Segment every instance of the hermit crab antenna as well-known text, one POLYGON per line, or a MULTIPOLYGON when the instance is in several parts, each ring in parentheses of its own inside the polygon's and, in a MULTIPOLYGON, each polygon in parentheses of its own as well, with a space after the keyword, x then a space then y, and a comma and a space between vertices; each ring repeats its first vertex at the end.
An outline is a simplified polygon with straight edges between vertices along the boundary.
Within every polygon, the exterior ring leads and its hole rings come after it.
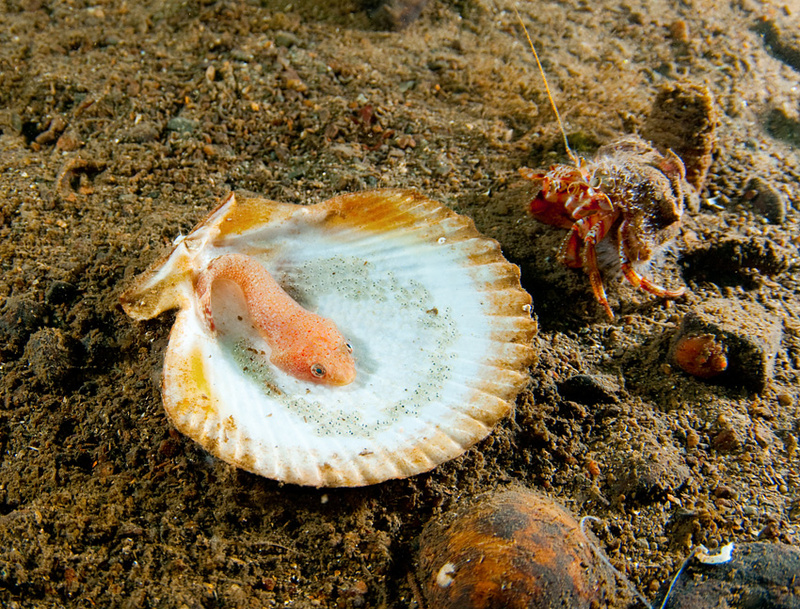
POLYGON ((517 18, 525 34, 530 47, 533 53, 545 87, 548 98, 555 115, 564 140, 566 151, 570 158, 576 165, 580 165, 580 162, 569 146, 567 135, 557 107, 555 103, 545 74, 537 52, 527 29, 515 4, 514 8, 517 18))

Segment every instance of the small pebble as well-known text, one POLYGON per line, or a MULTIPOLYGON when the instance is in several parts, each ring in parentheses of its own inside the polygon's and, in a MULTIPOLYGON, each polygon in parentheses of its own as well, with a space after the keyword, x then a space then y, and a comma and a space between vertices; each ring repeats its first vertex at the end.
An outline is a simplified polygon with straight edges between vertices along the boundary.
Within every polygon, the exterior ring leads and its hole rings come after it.
POLYGON ((188 134, 193 132, 197 125, 196 121, 182 117, 172 117, 167 123, 167 130, 179 133, 188 134))
POLYGON ((155 124, 149 121, 143 121, 129 128, 122 136, 121 140, 125 142, 141 143, 145 143, 158 140, 160 136, 160 130, 155 124))
POLYGON ((744 444, 745 436, 744 430, 739 428, 741 426, 735 424, 725 416, 720 415, 715 423, 716 433, 712 436, 711 443, 712 448, 723 453, 730 453, 739 451, 744 444))
POLYGON ((24 357, 36 377, 42 384, 54 387, 72 382, 76 379, 76 373, 80 366, 85 352, 81 343, 57 328, 48 327, 39 330, 31 336, 25 348, 24 357))
POLYGON ((416 148, 416 142, 412 136, 407 134, 402 134, 397 137, 396 142, 397 146, 402 149, 405 150, 409 148, 416 148))
POLYGON ((275 34, 274 42, 276 46, 279 47, 289 48, 290 47, 299 45, 300 40, 297 36, 290 32, 284 31, 280 31, 275 34))
POLYGON ((689 30, 686 21, 682 20, 677 20, 670 25, 669 30, 671 38, 676 42, 681 43, 688 43, 689 39, 689 30))
POLYGON ((798 446, 798 442, 796 438, 793 434, 787 434, 784 438, 784 443, 787 454, 790 458, 794 456, 798 446))
POLYGON ((773 224, 783 224, 785 220, 786 216, 787 205, 786 198, 769 183, 757 176, 750 179, 745 187, 744 198, 757 210, 773 224))
POLYGON ((70 131, 65 131, 59 138, 56 143, 56 147, 59 151, 68 152, 76 150, 84 144, 75 134, 70 131))
POLYGON ((729 488, 723 485, 716 488, 713 493, 715 497, 727 499, 731 499, 736 497, 736 493, 729 488))
POLYGON ((588 406, 600 404, 616 403, 618 400, 617 395, 620 390, 618 383, 611 377, 599 375, 577 374, 566 379, 558 384, 559 395, 564 399, 588 406))

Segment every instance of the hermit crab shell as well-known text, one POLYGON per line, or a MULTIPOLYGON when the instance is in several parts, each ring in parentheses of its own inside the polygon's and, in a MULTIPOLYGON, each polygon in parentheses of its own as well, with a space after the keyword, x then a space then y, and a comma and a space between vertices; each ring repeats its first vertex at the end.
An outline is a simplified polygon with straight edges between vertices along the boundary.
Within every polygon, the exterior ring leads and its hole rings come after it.
POLYGON ((510 411, 514 398, 526 382, 535 325, 530 316, 531 298, 520 286, 518 268, 504 260, 497 242, 480 236, 472 221, 410 190, 379 190, 340 196, 315 205, 282 204, 242 192, 233 193, 169 253, 143 274, 122 296, 124 311, 137 320, 151 318, 170 308, 180 307, 165 356, 162 393, 166 411, 176 428, 225 461, 265 477, 296 484, 318 486, 360 486, 421 473, 457 456, 487 435, 498 420, 510 411), (252 328, 242 297, 223 283, 212 292, 215 331, 204 322, 193 283, 211 260, 233 252, 255 258, 301 306, 333 321, 352 346, 357 377, 350 385, 333 387, 301 381, 270 365, 268 345, 252 328))

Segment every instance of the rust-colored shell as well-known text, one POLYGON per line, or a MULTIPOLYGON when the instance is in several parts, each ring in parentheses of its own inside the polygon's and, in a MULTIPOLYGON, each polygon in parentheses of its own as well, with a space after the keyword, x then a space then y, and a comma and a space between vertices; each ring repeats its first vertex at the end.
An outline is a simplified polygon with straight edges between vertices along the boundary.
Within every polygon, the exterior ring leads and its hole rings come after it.
POLYGON ((509 490, 483 497, 470 507, 445 516, 427 526, 420 541, 418 575, 429 607, 437 609, 509 609, 590 608, 604 601, 615 579, 610 570, 596 558, 589 541, 572 515, 550 499, 527 490, 509 490))

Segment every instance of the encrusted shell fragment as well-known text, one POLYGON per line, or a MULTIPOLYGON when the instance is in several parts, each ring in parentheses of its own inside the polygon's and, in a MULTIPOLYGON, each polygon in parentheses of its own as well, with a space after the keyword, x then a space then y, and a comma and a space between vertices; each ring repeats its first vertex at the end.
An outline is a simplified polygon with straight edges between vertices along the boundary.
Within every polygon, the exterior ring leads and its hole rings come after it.
POLYGON ((165 359, 162 391, 165 409, 176 428, 225 461, 268 478, 311 486, 359 486, 417 474, 455 457, 486 436, 497 421, 508 413, 515 397, 526 383, 535 323, 530 319, 531 297, 520 287, 518 268, 504 260, 497 242, 480 236, 472 221, 412 191, 378 190, 341 196, 309 206, 278 203, 243 192, 233 193, 167 255, 145 272, 122 296, 123 309, 136 320, 149 319, 169 309, 179 307, 165 359), (204 324, 193 282, 214 258, 233 253, 254 257, 299 304, 333 321, 352 345, 358 376, 347 386, 326 386, 300 381, 269 364, 269 346, 253 329, 240 293, 226 283, 216 284, 212 295, 216 332, 204 324))

